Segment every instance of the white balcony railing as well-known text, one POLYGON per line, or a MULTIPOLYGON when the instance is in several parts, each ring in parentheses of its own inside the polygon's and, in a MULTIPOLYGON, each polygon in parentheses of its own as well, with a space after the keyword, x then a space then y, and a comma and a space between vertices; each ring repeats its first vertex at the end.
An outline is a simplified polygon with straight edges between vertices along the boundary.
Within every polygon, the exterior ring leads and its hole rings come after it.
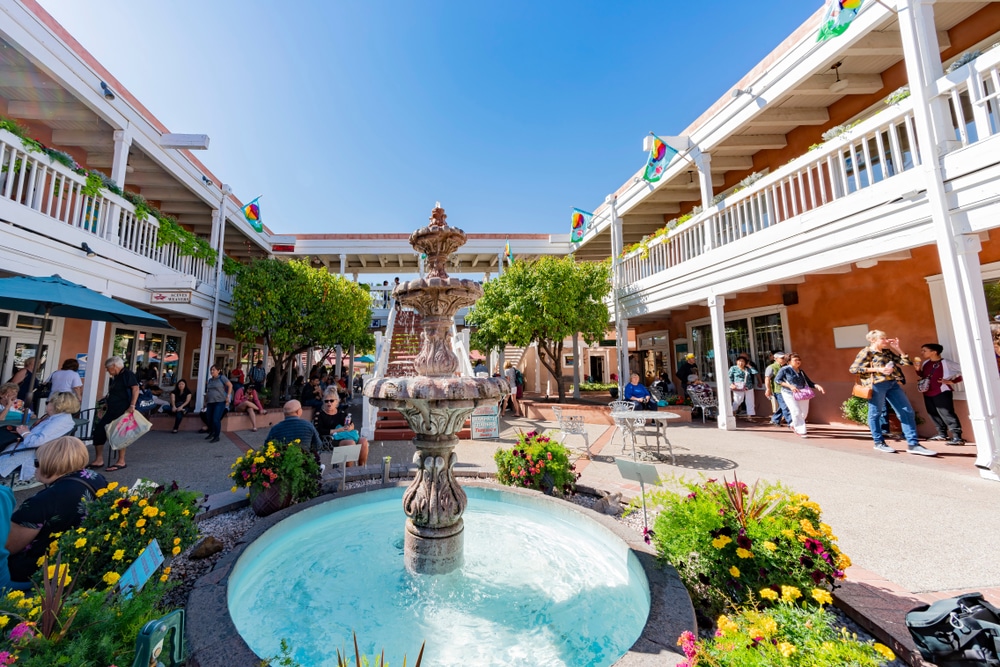
POLYGON ((7 131, 0 130, 0 197, 15 202, 52 219, 116 244, 126 250, 161 264, 182 274, 191 275, 210 285, 214 285, 215 270, 203 260, 180 254, 178 248, 172 244, 156 245, 159 222, 153 215, 142 221, 136 216, 134 206, 125 199, 103 189, 93 197, 84 193, 86 179, 58 162, 52 162, 46 154, 26 151, 20 139, 7 131))
POLYGON ((1000 48, 993 48, 966 65, 947 75, 937 82, 936 92, 948 100, 956 139, 964 146, 975 143, 1000 132, 1000 71, 1000 48))
POLYGON ((920 163, 910 99, 906 99, 854 127, 766 176, 744 190, 729 196, 715 208, 706 211, 648 243, 646 248, 634 250, 622 259, 622 283, 629 285, 715 249, 734 243, 747 236, 848 196, 910 169, 920 163))

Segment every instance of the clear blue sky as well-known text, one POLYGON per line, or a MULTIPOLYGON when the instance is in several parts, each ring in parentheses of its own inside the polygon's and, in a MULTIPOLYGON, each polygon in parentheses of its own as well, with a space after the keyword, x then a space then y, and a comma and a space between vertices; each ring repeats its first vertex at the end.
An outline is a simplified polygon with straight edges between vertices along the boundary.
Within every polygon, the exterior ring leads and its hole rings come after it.
POLYGON ((820 6, 821 0, 604 2, 351 1, 271 2, 254 1, 40 0, 42 4, 173 132, 209 133, 212 147, 199 157, 246 202, 260 193, 263 219, 277 233, 408 232, 425 223, 436 199, 446 207, 450 223, 471 232, 568 233, 571 207, 593 210, 645 163, 640 143, 647 131, 676 135, 820 6))

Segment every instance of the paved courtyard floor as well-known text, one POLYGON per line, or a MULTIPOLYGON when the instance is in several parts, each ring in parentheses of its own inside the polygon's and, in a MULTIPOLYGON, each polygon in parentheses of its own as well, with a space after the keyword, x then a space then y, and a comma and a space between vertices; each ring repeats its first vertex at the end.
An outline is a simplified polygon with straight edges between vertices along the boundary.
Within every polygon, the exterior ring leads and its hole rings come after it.
MULTIPOLYGON (((778 429, 740 422, 745 427, 731 432, 700 424, 670 425, 667 431, 676 455, 676 465, 656 463, 662 479, 733 476, 751 484, 756 479, 779 481, 821 503, 825 519, 854 563, 848 577, 930 600, 960 590, 980 590, 1000 601, 1000 533, 996 518, 1000 484, 981 479, 973 467, 973 447, 938 449, 948 455, 932 459, 900 453, 888 455, 873 450, 863 431, 832 427, 814 427, 808 440, 778 429)), ((234 458, 248 446, 259 446, 266 439, 266 425, 255 433, 245 431, 224 435, 220 443, 210 443, 194 433, 151 432, 128 449, 128 468, 105 476, 126 484, 140 477, 168 482, 176 479, 181 486, 212 494, 227 493, 232 484, 227 475, 234 458)), ((622 453, 622 441, 611 426, 587 425, 595 459, 577 461, 583 486, 606 491, 621 491, 626 498, 638 496, 638 484, 621 479, 613 458, 622 453)), ((508 446, 516 441, 517 430, 554 429, 556 424, 523 419, 503 420, 499 441, 461 441, 458 447, 459 470, 495 472, 492 455, 498 445, 508 446)), ((393 465, 411 464, 413 449, 409 442, 372 442, 367 469, 373 477, 381 475, 382 456, 391 456, 393 465)), ((568 436, 567 446, 582 452, 582 437, 568 436)), ((17 493, 20 500, 35 490, 17 493)))

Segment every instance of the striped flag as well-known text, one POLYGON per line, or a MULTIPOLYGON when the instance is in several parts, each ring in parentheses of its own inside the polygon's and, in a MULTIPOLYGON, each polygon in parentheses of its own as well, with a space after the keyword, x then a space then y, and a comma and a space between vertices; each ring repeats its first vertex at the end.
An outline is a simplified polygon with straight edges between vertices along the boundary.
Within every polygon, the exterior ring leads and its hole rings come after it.
POLYGON ((505 249, 504 251, 508 261, 508 263, 512 265, 514 262, 514 256, 510 246, 509 239, 505 242, 505 249))
POLYGON ((818 42, 838 36, 844 33, 860 11, 863 0, 830 0, 825 17, 821 25, 817 38, 818 42))
POLYGON ((642 178, 647 182, 654 183, 660 180, 664 173, 666 168, 675 156, 678 155, 678 151, 669 146, 665 142, 655 135, 653 135, 653 143, 650 151, 647 165, 642 178))
POLYGON ((580 209, 574 208, 571 217, 572 227, 571 238, 571 242, 576 243, 580 242, 588 229, 593 217, 592 213, 586 212, 580 209))
POLYGON ((257 203, 260 198, 259 196, 243 207, 243 213, 247 221, 254 229, 258 233, 263 232, 263 225, 261 221, 261 216, 259 206, 257 203))

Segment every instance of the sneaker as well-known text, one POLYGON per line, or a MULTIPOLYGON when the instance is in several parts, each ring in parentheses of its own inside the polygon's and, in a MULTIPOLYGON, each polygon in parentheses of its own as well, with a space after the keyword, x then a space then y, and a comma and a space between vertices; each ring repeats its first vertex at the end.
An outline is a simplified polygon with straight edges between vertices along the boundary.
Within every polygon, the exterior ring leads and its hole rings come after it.
POLYGON ((965 440, 958 438, 954 438, 946 442, 946 445, 953 446, 962 446, 966 444, 965 440))
POLYGON ((928 439, 928 441, 945 441, 949 438, 943 435, 936 435, 928 439))
POLYGON ((937 456, 937 452, 926 448, 918 444, 919 445, 912 445, 908 446, 908 453, 913 454, 924 456, 928 456, 932 457, 937 456))
POLYGON ((29 480, 17 480, 14 482, 12 490, 16 492, 31 489, 42 485, 42 483, 36 479, 33 478, 29 480))
POLYGON ((873 448, 877 451, 888 453, 896 453, 895 449, 883 442, 881 443, 876 443, 873 448))

